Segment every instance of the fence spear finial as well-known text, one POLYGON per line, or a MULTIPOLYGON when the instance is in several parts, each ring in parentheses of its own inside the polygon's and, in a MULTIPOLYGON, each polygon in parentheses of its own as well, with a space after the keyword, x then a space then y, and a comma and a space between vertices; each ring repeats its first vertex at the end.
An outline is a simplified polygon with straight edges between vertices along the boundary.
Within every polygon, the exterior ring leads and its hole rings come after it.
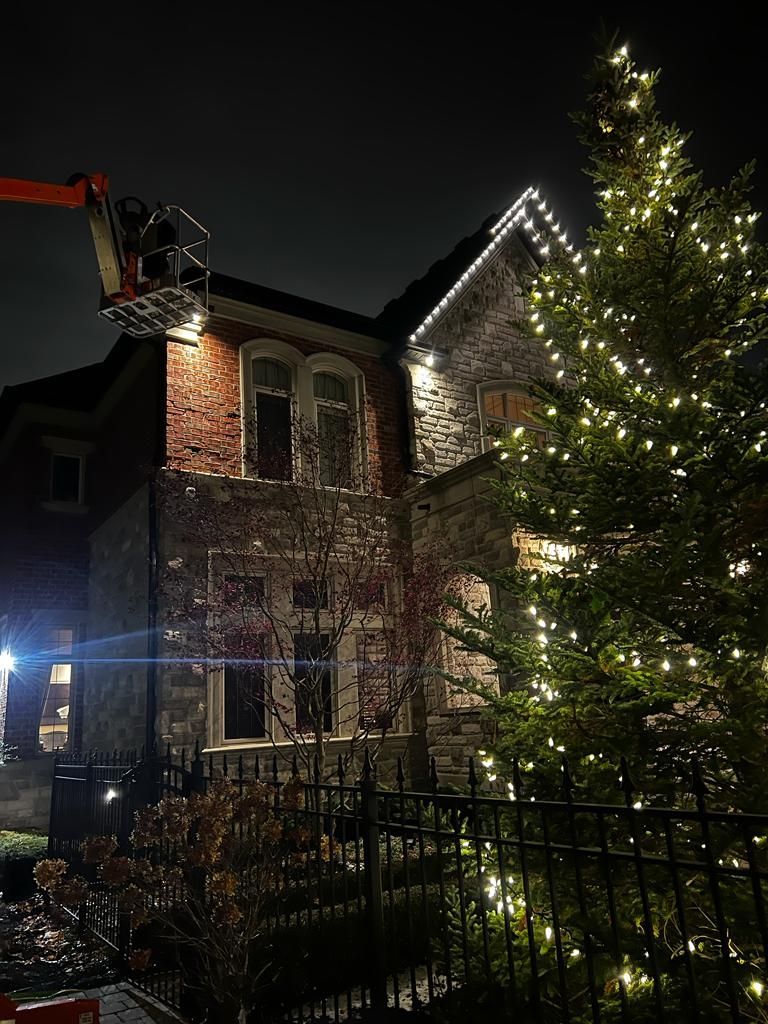
POLYGON ((345 776, 343 757, 339 753, 337 761, 337 776, 339 785, 343 785, 345 776))
POLYGON ((562 775, 561 783, 564 797, 567 802, 571 802, 575 786, 573 780, 570 770, 569 762, 567 756, 563 755, 561 763, 562 775))
POLYGON ((430 759, 430 772, 429 772, 431 787, 432 785, 433 792, 437 792, 439 784, 439 779, 436 766, 436 759, 433 755, 430 759))
POLYGON ((371 781, 373 774, 373 764, 367 744, 364 751, 362 774, 363 781, 371 781))
POLYGON ((476 795, 478 780, 475 768, 475 761, 474 756, 469 756, 468 761, 468 783, 472 797, 476 795))
POLYGON ((402 755, 397 757, 396 781, 400 792, 403 792, 405 783, 405 776, 402 755))
POLYGON ((630 773, 628 763, 625 756, 622 755, 620 761, 621 773, 619 781, 619 785, 625 796, 627 803, 631 803, 631 798, 636 788, 630 773))

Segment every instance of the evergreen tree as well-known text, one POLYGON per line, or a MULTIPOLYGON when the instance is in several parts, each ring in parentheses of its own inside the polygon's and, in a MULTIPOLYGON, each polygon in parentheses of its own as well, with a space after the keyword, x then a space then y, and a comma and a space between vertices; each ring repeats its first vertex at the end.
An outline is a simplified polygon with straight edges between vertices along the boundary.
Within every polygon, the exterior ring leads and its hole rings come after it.
POLYGON ((762 774, 766 766, 766 645, 768 641, 768 449, 765 377, 743 358, 768 336, 768 262, 748 200, 751 166, 722 188, 708 187, 685 153, 689 136, 660 118, 653 96, 659 73, 640 73, 624 47, 596 60, 587 111, 574 117, 590 153, 599 219, 580 253, 550 239, 551 256, 531 285, 528 330, 547 347, 554 373, 531 386, 550 437, 543 448, 525 429, 498 439, 504 473, 494 499, 518 529, 549 543, 539 565, 520 564, 492 578, 503 596, 501 612, 463 610, 462 627, 450 631, 469 647, 497 660, 503 683, 500 697, 486 680, 463 680, 465 688, 483 692, 500 724, 496 758, 508 769, 511 758, 534 763, 554 782, 565 752, 576 777, 594 794, 615 786, 619 758, 625 754, 641 787, 658 800, 690 782, 691 760, 697 756, 726 801, 753 809, 768 804, 762 774))

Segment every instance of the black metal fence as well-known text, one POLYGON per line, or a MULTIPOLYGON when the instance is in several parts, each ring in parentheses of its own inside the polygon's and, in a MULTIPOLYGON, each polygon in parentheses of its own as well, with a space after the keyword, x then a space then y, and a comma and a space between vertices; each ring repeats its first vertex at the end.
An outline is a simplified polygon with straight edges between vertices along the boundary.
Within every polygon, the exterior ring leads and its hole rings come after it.
MULTIPOLYGON (((470 760, 466 793, 441 792, 433 767, 431 792, 406 791, 401 767, 394 790, 379 788, 367 757, 360 782, 349 781, 340 767, 334 780, 305 782, 303 815, 313 835, 321 837, 315 856, 305 857, 305 875, 282 902, 273 925, 281 990, 275 1004, 289 1020, 344 1020, 387 1006, 457 1021, 494 1020, 555 1022, 768 1021, 768 930, 765 901, 768 878, 768 816, 709 809, 698 772, 693 779, 690 806, 676 809, 644 806, 634 792, 625 766, 622 801, 612 804, 575 801, 566 763, 561 800, 540 800, 527 791, 524 774, 516 768, 505 795, 482 793, 470 760)), ((256 777, 281 789, 276 760, 216 768, 199 757, 174 765, 169 757, 144 760, 115 756, 59 759, 54 780, 49 853, 76 863, 84 836, 114 833, 127 847, 134 810, 167 794, 201 791, 223 773, 241 785, 256 777)), ((130 944, 130 931, 111 897, 96 892, 78 914, 80 921, 123 954, 130 944)), ((183 991, 178 961, 136 977, 155 994, 178 1007, 183 991)))

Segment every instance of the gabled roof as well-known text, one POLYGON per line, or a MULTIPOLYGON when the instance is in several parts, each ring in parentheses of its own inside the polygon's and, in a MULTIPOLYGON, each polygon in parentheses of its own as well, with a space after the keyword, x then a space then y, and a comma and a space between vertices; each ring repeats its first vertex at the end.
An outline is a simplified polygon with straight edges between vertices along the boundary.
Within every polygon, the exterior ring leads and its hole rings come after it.
POLYGON ((418 343, 444 316, 467 289, 513 237, 519 238, 537 262, 542 262, 548 254, 551 239, 567 246, 567 239, 539 191, 531 186, 502 214, 491 215, 474 234, 463 239, 449 255, 433 264, 423 277, 411 283, 401 296, 389 302, 376 319, 389 338, 418 343))
POLYGON ((55 409, 89 412, 97 406, 108 386, 130 359, 138 347, 136 339, 123 334, 118 339, 103 361, 38 379, 4 387, 0 395, 0 436, 8 425, 17 409, 23 404, 40 405, 55 409))

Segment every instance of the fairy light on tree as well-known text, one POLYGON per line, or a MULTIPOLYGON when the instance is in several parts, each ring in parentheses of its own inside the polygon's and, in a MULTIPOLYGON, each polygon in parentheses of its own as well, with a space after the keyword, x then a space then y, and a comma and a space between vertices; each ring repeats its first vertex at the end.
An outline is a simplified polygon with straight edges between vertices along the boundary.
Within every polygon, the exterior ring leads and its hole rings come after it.
POLYGON ((547 548, 538 565, 523 561, 493 580, 506 592, 502 613, 464 611, 464 623, 453 635, 500 663, 507 690, 500 696, 479 680, 463 680, 465 688, 485 695, 500 726, 495 771, 506 778, 512 756, 542 765, 556 783, 560 747, 590 775, 592 791, 601 778, 613 788, 619 756, 627 755, 645 792, 658 799, 671 793, 699 754, 737 804, 755 809, 767 803, 763 778, 765 756, 768 577, 766 573, 766 375, 746 367, 742 357, 768 336, 768 256, 756 233, 757 214, 749 208, 750 166, 723 187, 708 188, 686 153, 687 134, 661 118, 654 103, 658 73, 641 71, 623 47, 595 62, 588 108, 575 119, 590 154, 598 216, 581 253, 568 252, 558 235, 546 239, 550 257, 531 284, 529 312, 520 328, 541 344, 553 372, 530 387, 550 438, 545 448, 534 447, 523 437, 501 437, 498 451, 506 457, 495 501, 517 526, 547 548), (562 623, 543 642, 538 618, 562 623))

